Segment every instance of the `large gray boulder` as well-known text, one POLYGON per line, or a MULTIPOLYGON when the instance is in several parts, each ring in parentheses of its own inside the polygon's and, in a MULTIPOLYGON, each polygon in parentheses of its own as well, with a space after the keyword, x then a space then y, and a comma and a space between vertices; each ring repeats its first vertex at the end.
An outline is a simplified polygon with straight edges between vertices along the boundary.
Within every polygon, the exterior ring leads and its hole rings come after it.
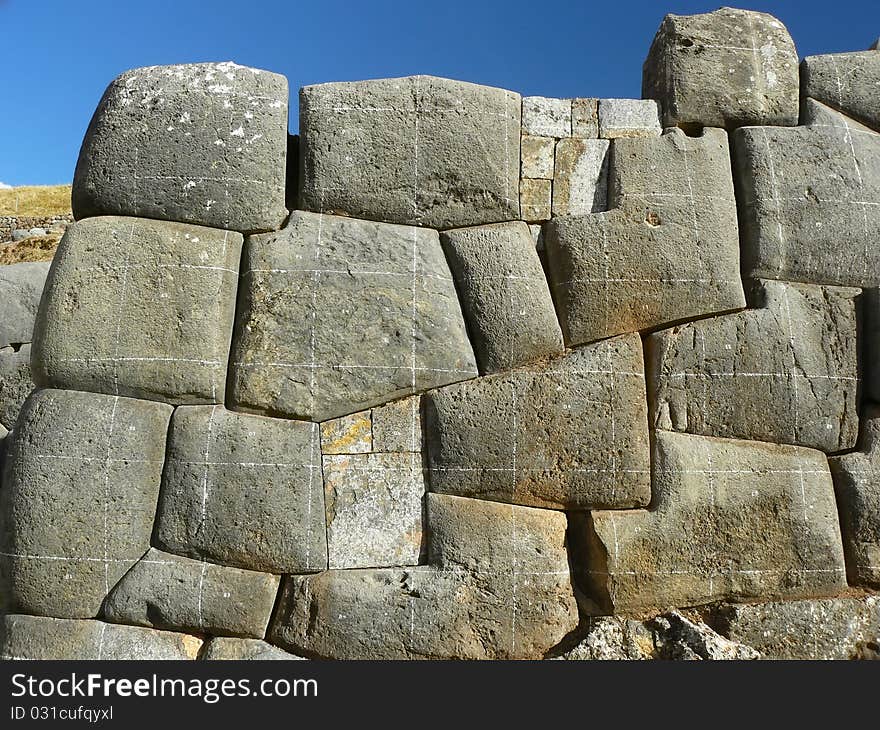
POLYGON ((641 340, 635 334, 619 337, 576 350, 540 366, 520 369, 432 391, 424 396, 429 475, 431 491, 525 505, 560 509, 627 508, 647 505, 651 497, 649 453, 641 340))
POLYGON ((32 341, 32 335, 42 292, 50 266, 49 262, 27 263, 0 266, 0 308, 3 314, 0 318, 0 349, 8 347, 16 347, 32 341))
POLYGON ((34 381, 44 387, 68 388, 183 404, 223 402, 227 364, 235 307, 242 236, 228 231, 138 218, 102 217, 81 221, 70 227, 61 242, 48 279, 34 336, 32 366, 34 381))
POLYGON ((869 51, 806 56, 801 65, 801 77, 803 94, 832 107, 880 132, 880 98, 877 91, 880 86, 880 54, 870 49, 869 51))
POLYGON ((739 268, 739 245, 737 217, 726 132, 720 129, 705 129, 700 137, 692 138, 677 129, 667 131, 662 137, 617 139, 612 146, 610 182, 610 212, 557 218, 546 224, 544 238, 552 287, 568 345, 577 344, 694 317, 745 307, 739 268))
POLYGON ((288 139, 288 86, 285 76, 226 62, 147 67, 130 70, 117 77, 106 90, 86 132, 75 173, 71 200, 76 219, 104 215, 134 216, 176 221, 246 232, 278 229, 285 218, 285 163, 288 139))
POLYGON ((642 91, 644 97, 658 100, 663 110, 664 126, 699 127, 704 126, 732 128, 750 125, 792 126, 798 124, 799 92, 798 56, 794 43, 785 26, 773 16, 765 13, 724 7, 712 12, 693 15, 666 15, 657 33, 644 64, 642 91))
POLYGON ((518 221, 451 230, 442 234, 441 241, 453 274, 474 347, 477 362, 482 373, 491 373, 510 369, 548 356, 560 354, 564 349, 563 339, 547 280, 527 224, 518 221))
POLYGON ((92 620, 76 620, 25 615, 6 615, 0 618, 0 659, 7 660, 187 660, 196 660, 203 640, 191 635, 161 631, 140 627, 119 625, 92 620))
POLYGON ((880 286, 880 250, 875 244, 880 232, 880 148, 880 135, 809 99, 805 107, 806 127, 755 127, 738 129, 733 136, 734 167, 743 237, 743 267, 746 275, 814 283, 860 286, 880 286))
POLYGON ((584 576, 591 595, 603 610, 616 613, 674 606, 695 606, 723 599, 744 600, 752 598, 778 599, 833 595, 846 587, 845 567, 833 487, 825 456, 820 452, 796 447, 702 437, 658 431, 654 434, 653 457, 652 507, 648 510, 598 511, 573 516, 573 551, 587 563, 584 576))
POLYGON ((155 545, 168 552, 240 568, 271 573, 299 573, 323 570, 328 566, 318 425, 242 414, 215 407, 178 407, 172 419, 155 532, 155 545))
POLYGON ((717 621, 719 631, 735 641, 743 642, 755 648, 767 659, 792 660, 880 659, 880 597, 869 596, 862 598, 835 598, 723 606, 717 621))
POLYGON ((174 555, 151 548, 129 571, 113 589, 104 603, 103 618, 113 622, 201 634, 228 635, 261 639, 265 634, 278 590, 279 576, 217 565, 174 555))
POLYGON ((12 446, 7 456, 3 489, 0 493, 0 608, 7 611, 71 618, 97 617, 103 601, 114 585, 149 548, 163 465, 167 429, 172 409, 169 405, 118 397, 70 391, 42 390, 33 394, 23 407, 12 446))
POLYGON ((806 446, 832 453, 855 446, 858 430, 857 398, 859 382, 857 335, 857 289, 757 280, 751 298, 759 308, 692 322, 652 334, 646 339, 648 391, 653 426, 709 436, 753 439, 806 446))
POLYGON ((510 91, 430 76, 412 77, 326 84, 303 87, 300 92, 300 207, 308 210, 349 215, 361 218, 442 229, 519 219, 519 187, 521 96, 510 91))
POLYGON ((880 588, 880 407, 871 404, 864 415, 860 450, 828 459, 834 479, 846 555, 849 580, 851 584, 880 588))
POLYGON ((8 429, 14 428, 19 412, 27 397, 34 388, 31 376, 30 362, 31 344, 24 344, 18 349, 10 348, 0 348, 0 423, 8 429))
POLYGON ((249 660, 302 660, 306 658, 288 653, 262 640, 224 637, 214 637, 206 641, 198 659, 209 661, 226 660, 238 661, 249 660))
POLYGON ((314 576, 286 577, 269 640, 295 653, 322 658, 347 659, 444 659, 539 658, 577 626, 578 616, 570 580, 565 543, 566 519, 562 513, 433 494, 426 499, 431 540, 429 565, 410 568, 327 571, 314 576))
POLYGON ((230 394, 235 408, 272 415, 320 421, 358 411, 406 395, 478 375, 451 274, 436 231, 295 211, 282 232, 248 238, 242 265, 242 292, 231 359, 230 394))

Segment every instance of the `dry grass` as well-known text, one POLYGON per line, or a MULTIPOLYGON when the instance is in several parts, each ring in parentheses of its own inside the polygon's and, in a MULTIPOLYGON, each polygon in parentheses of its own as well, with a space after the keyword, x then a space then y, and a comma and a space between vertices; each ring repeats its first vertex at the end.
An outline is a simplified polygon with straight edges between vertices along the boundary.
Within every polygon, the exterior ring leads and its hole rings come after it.
POLYGON ((54 254, 61 237, 60 233, 26 238, 20 241, 0 245, 0 265, 51 260, 54 254))
POLYGON ((39 217, 49 217, 57 215, 69 214, 71 210, 71 185, 58 185, 56 186, 25 186, 6 189, 0 189, 0 216, 39 217))

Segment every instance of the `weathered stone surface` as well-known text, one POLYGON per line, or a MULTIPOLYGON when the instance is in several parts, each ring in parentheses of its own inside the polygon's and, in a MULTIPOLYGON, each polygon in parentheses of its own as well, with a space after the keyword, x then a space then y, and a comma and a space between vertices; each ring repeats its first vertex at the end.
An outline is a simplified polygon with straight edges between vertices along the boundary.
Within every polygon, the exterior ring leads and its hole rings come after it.
POLYGON ((877 96, 880 85, 880 55, 871 50, 867 51, 809 56, 804 59, 801 65, 802 89, 805 97, 810 97, 830 106, 880 132, 880 101, 877 96))
POLYGON ((323 455, 336 454, 370 453, 373 449, 373 439, 371 417, 371 411, 362 411, 320 423, 321 449, 323 455))
POLYGON ((689 138, 680 130, 670 130, 660 138, 618 139, 613 144, 609 189, 611 210, 605 213, 558 218, 548 223, 545 238, 551 283, 567 344, 572 345, 698 316, 745 307, 739 268, 739 246, 737 220, 726 133, 718 129, 705 129, 701 137, 689 138))
POLYGON ((599 134, 598 109, 598 100, 594 98, 576 98, 571 100, 572 106, 572 127, 571 136, 579 138, 597 138, 599 134))
POLYGON ((662 130, 659 117, 659 110, 657 102, 653 100, 623 99, 599 99, 598 107, 599 137, 610 139, 633 137, 648 137, 659 136, 662 130))
POLYGON ((170 554, 152 548, 129 571, 108 595, 104 605, 104 618, 113 622, 204 634, 241 636, 260 639, 264 636, 278 590, 279 576, 216 565, 170 554))
POLYGON ((880 588, 880 406, 870 405, 863 419, 863 431, 859 451, 828 459, 834 479, 850 584, 880 588))
POLYGON ((577 611, 570 583, 565 543, 566 519, 560 513, 431 494, 427 496, 427 508, 431 539, 430 565, 403 569, 327 571, 311 577, 293 576, 286 579, 270 640, 292 651, 318 657, 391 659, 418 658, 448 659, 539 658, 577 626, 577 611))
POLYGON ((607 159, 609 140, 568 138, 559 141, 556 146, 554 179, 552 193, 552 212, 554 217, 590 213, 606 210, 608 186, 607 175, 608 168, 607 159))
POLYGON ((520 194, 522 217, 524 221, 542 221, 550 219, 552 212, 552 181, 543 179, 522 179, 520 183, 520 194))
POLYGON ((736 641, 744 642, 758 650, 766 659, 795 659, 818 660, 847 659, 880 659, 880 597, 870 596, 862 599, 840 598, 726 606, 720 615, 719 630, 736 641))
POLYGON ((178 407, 172 419, 155 535, 157 546, 169 552, 241 568, 274 573, 297 573, 324 570, 327 566, 327 556, 318 425, 236 413, 217 407, 178 407))
POLYGON ((31 342, 42 290, 50 267, 49 261, 48 262, 22 263, 0 266, 0 303, 4 315, 0 319, 0 349, 12 346, 17 347, 22 344, 31 342))
POLYGON ((650 510, 596 511, 574 518, 576 535, 584 542, 573 549, 587 559, 586 579, 592 595, 606 611, 620 612, 709 603, 720 599, 789 598, 832 594, 846 587, 845 567, 833 487, 824 455, 817 451, 788 446, 709 438, 658 431, 654 435, 652 506, 650 510))
POLYGON ((418 564, 422 546, 422 504, 425 488, 421 455, 414 453, 398 453, 323 456, 323 465, 329 569, 405 566, 418 564))
POLYGON ((225 62, 139 68, 125 72, 110 84, 94 114, 81 149, 73 184, 72 203, 76 219, 102 215, 122 215, 170 220, 246 232, 276 229, 285 217, 285 161, 288 139, 288 86, 285 76, 225 62))
POLYGON ((102 217, 80 221, 67 229, 53 263, 34 334, 32 365, 34 381, 42 386, 75 389, 183 404, 222 402, 234 314, 242 238, 240 234, 201 227, 136 218, 102 217))
POLYGON ((30 363, 31 346, 27 344, 22 346, 17 350, 10 348, 0 348, 0 424, 9 429, 14 428, 19 412, 24 402, 34 387, 31 376, 30 363))
POLYGON ((518 184, 521 123, 521 96, 510 91, 430 76, 415 76, 403 78, 324 84, 304 87, 300 92, 301 209, 442 229, 519 218, 518 184))
POLYGON ((880 403, 880 289, 875 287, 863 289, 861 300, 863 315, 863 340, 864 344, 862 352, 864 358, 865 374, 863 381, 867 397, 876 402, 880 403))
POLYGON ((794 43, 785 26, 770 14, 724 7, 713 12, 693 15, 667 15, 658 30, 644 65, 642 93, 647 98, 657 99, 661 104, 665 126, 704 126, 732 128, 750 125, 792 126, 798 124, 799 92, 798 56, 794 43))
POLYGON ((858 428, 857 395, 859 380, 857 344, 857 289, 756 280, 750 300, 760 308, 688 323, 652 334, 646 339, 648 390, 652 422, 656 427, 710 436, 751 439, 800 445, 832 452, 855 447, 858 428))
POLYGON ((561 138, 571 136, 572 114, 572 103, 570 99, 561 99, 536 96, 522 97, 522 122, 523 132, 530 135, 561 138))
POLYGON ((562 660, 643 660, 655 658, 654 636, 643 622, 623 617, 611 616, 589 616, 587 620, 587 634, 575 647, 553 659, 562 660))
POLYGON ((377 452, 420 452, 422 448, 422 433, 420 396, 412 396, 375 408, 371 410, 372 430, 372 451, 377 452))
POLYGON ((521 139, 521 174, 523 178, 531 178, 552 179, 554 175, 554 149, 557 141, 551 137, 540 137, 528 135, 523 135, 521 139))
POLYGON ((829 109, 818 115, 819 103, 808 104, 806 122, 819 116, 820 122, 796 128, 758 127, 739 129, 734 134, 735 177, 743 232, 743 264, 745 275, 818 283, 860 286, 880 286, 880 250, 875 244, 880 232, 880 207, 876 203, 880 195, 880 136, 829 109))
POLYGON ((430 484, 432 491, 533 506, 569 509, 644 507, 650 500, 649 454, 641 343, 638 335, 628 335, 578 349, 539 367, 518 370, 436 390, 424 396, 430 484))
POLYGON ((91 620, 76 620, 25 615, 5 615, 0 618, 0 660, 192 660, 197 658, 203 640, 191 635, 154 630, 141 627, 118 625, 91 620))
POLYGON ((456 285, 473 344, 477 362, 482 373, 491 373, 510 369, 534 360, 561 353, 565 346, 546 278, 527 225, 519 221, 451 230, 443 233, 441 239, 456 285))
POLYGON ((220 637, 210 639, 205 643, 199 658, 203 660, 304 660, 305 658, 288 653, 262 640, 220 637))
POLYGON ((167 428, 172 409, 164 404, 71 391, 41 390, 32 395, 23 407, 7 462, 4 487, 0 495, 0 600, 3 610, 69 618, 94 618, 111 588, 149 547, 163 464, 167 428))
POLYGON ((282 416, 322 421, 357 411, 408 394, 478 375, 452 277, 436 231, 295 211, 282 233, 249 237, 243 260, 243 288, 231 361, 231 399, 238 408, 282 416))

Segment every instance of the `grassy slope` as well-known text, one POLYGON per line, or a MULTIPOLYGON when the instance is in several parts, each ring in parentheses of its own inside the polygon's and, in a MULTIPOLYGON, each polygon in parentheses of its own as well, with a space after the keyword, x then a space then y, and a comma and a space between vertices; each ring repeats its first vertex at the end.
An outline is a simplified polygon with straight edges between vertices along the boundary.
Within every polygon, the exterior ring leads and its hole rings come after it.
MULTIPOLYGON (((69 214, 71 210, 70 201, 71 185, 59 185, 57 186, 25 186, 6 189, 0 189, 0 216, 16 216, 24 218, 50 218, 57 215, 69 214)), ((31 237, 20 241, 0 244, 0 265, 31 261, 50 260, 53 256, 61 235, 51 231, 45 236, 31 237)))

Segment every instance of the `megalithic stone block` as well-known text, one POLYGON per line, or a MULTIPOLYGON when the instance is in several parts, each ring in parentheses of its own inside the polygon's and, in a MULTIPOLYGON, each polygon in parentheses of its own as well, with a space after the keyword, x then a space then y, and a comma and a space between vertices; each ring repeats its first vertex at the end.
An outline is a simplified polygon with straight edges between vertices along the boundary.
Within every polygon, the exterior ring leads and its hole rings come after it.
POLYGON ((749 276, 849 286, 880 286, 880 250, 876 245, 880 229, 880 135, 845 117, 808 100, 805 112, 807 127, 753 127, 736 130, 733 138, 734 162, 743 244, 743 270, 749 276))
POLYGON ((850 584, 880 588, 880 407, 871 405, 863 422, 863 436, 860 451, 828 459, 834 478, 840 515, 850 584))
POLYGON ((751 439, 799 445, 834 452, 855 447, 858 429, 857 395, 859 382, 857 342, 857 289, 757 280, 751 300, 760 308, 693 322, 652 334, 646 339, 648 392, 653 426, 709 436, 751 439))
POLYGON ((0 424, 9 429, 14 429, 19 412, 27 397, 34 388, 31 376, 30 364, 31 344, 25 344, 18 349, 8 348, 0 348, 0 424))
POLYGON ((86 133, 75 172, 72 195, 73 212, 77 219, 103 215, 131 216, 169 220, 246 232, 278 229, 285 218, 285 164, 288 140, 288 86, 285 76, 226 62, 147 67, 130 70, 115 79, 106 90, 86 133))
POLYGON ((642 90, 643 96, 661 101, 665 126, 704 126, 732 128, 750 125, 792 126, 798 124, 799 92, 798 55, 793 41, 784 25, 770 14, 725 7, 713 12, 693 15, 666 15, 656 35, 644 64, 642 90))
POLYGON ((442 229, 519 219, 518 183, 520 162, 521 96, 510 91, 430 76, 415 76, 403 78, 324 84, 304 87, 300 92, 300 207, 307 210, 348 215, 374 220, 442 229))
POLYGON ((432 543, 429 565, 411 568, 327 571, 314 576, 286 577, 269 640, 295 653, 335 659, 443 659, 540 658, 577 625, 577 611, 571 585, 565 546, 566 519, 562 513, 433 494, 426 499, 432 543))
POLYGON ((551 284, 567 343, 573 345, 680 320, 745 307, 739 268, 739 247, 737 219, 726 132, 719 129, 705 129, 699 138, 688 137, 680 130, 670 130, 660 138, 618 139, 613 142, 609 186, 612 210, 600 214, 559 217, 547 223, 544 236, 551 284))
POLYGON ((807 56, 801 65, 803 96, 815 99, 880 132, 880 96, 877 91, 880 86, 880 54, 872 50, 868 51, 807 56))
POLYGON ((0 348, 15 347, 31 342, 41 295, 50 266, 49 262, 29 262, 0 266, 0 303, 3 309, 3 315, 0 319, 0 348))
POLYGON ((243 259, 242 293, 231 360, 230 392, 233 405, 240 409, 280 416, 321 421, 352 413, 402 396, 478 375, 452 277, 436 231, 295 211, 282 233, 249 237, 243 259))
POLYGON ((41 390, 30 396, 22 411, 8 459, 0 502, 0 599, 6 611, 70 618, 96 617, 106 596, 121 577, 142 557, 149 547, 162 472, 167 431, 172 409, 166 404, 71 391, 41 390))
POLYGON ((204 640, 195 636, 134 626, 126 626, 92 620, 77 620, 26 615, 6 615, 0 618, 0 659, 7 660, 166 660, 196 660, 204 640))
POLYGON ((641 341, 634 333, 578 349, 544 365, 519 369, 436 390, 425 395, 425 419, 430 487, 432 491, 531 506, 574 510, 596 508, 627 508, 647 505, 650 499, 649 454, 641 341))
POLYGON ((137 218, 101 217, 78 222, 67 230, 53 263, 39 313, 32 351, 33 380, 43 387, 66 388, 163 401, 175 404, 216 403, 224 400, 228 357, 233 324, 242 238, 240 234, 208 228, 137 218))
POLYGON ((575 549, 587 561, 586 578, 592 596, 603 609, 616 613, 671 606, 694 606, 723 599, 746 600, 759 597, 775 599, 833 595, 846 587, 845 564, 832 482, 825 456, 820 452, 796 447, 656 432, 653 447, 653 504, 650 510, 598 511, 573 518, 580 543, 575 549))

